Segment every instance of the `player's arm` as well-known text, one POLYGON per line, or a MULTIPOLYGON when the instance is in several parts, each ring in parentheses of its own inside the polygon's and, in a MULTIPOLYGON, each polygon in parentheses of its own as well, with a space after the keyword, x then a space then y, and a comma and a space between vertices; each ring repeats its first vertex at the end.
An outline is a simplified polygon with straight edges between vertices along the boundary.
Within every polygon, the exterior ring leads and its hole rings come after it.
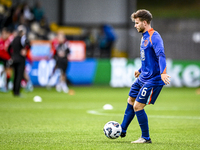
POLYGON ((155 34, 157 35, 152 36, 152 42, 154 50, 159 61, 159 65, 160 69, 161 78, 166 85, 169 84, 170 84, 170 78, 169 80, 170 76, 166 73, 166 67, 167 69, 166 63, 166 59, 164 51, 164 48, 163 41, 159 34, 155 34))
POLYGON ((69 42, 68 41, 64 42, 66 43, 67 51, 67 53, 68 55, 71 51, 69 46, 69 42))
POLYGON ((66 57, 68 57, 68 55, 70 52, 69 46, 67 45, 69 45, 67 41, 64 43, 65 53, 66 57))

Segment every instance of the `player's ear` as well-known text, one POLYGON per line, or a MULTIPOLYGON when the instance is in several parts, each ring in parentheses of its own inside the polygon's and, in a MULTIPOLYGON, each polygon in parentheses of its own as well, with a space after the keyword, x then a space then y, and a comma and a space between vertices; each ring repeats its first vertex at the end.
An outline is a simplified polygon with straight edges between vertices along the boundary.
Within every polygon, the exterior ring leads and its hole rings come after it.
POLYGON ((148 24, 146 20, 144 20, 143 23, 144 27, 145 26, 148 24))

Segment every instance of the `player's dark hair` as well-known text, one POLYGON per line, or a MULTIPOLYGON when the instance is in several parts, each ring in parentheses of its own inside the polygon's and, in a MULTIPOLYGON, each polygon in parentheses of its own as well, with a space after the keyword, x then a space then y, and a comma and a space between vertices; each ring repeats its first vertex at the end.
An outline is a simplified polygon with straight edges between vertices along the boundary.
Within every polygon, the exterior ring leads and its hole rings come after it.
POLYGON ((9 32, 9 29, 6 27, 5 27, 0 31, 3 32, 1 31, 9 32))
POLYGON ((152 19, 153 18, 151 13, 147 10, 143 9, 141 9, 135 12, 131 15, 131 18, 134 22, 134 19, 139 18, 141 22, 142 21, 146 21, 149 25, 152 19))

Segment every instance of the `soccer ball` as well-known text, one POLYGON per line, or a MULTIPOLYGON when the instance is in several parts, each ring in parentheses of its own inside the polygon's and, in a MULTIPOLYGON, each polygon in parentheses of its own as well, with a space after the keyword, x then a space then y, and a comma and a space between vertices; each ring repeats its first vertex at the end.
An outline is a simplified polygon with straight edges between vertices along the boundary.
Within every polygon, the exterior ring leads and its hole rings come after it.
POLYGON ((109 138, 111 139, 115 139, 119 137, 121 134, 122 130, 121 126, 118 122, 114 121, 108 121, 110 122, 106 123, 103 130, 104 130, 104 134, 109 138))

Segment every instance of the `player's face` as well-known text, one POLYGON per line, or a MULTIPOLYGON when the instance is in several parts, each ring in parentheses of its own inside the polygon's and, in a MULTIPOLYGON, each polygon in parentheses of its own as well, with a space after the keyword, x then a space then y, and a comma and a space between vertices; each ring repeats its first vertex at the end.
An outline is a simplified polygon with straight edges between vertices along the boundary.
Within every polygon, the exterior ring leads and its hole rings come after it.
POLYGON ((2 33, 2 35, 1 35, 4 40, 6 40, 7 39, 9 35, 8 32, 7 32, 3 30, 2 33))
POLYGON ((59 43, 63 43, 65 40, 65 35, 62 33, 58 33, 58 39, 59 43))
POLYGON ((137 30, 138 32, 142 32, 142 34, 145 30, 144 23, 144 21, 142 21, 138 18, 137 18, 133 21, 135 22, 135 26, 134 26, 137 30))

